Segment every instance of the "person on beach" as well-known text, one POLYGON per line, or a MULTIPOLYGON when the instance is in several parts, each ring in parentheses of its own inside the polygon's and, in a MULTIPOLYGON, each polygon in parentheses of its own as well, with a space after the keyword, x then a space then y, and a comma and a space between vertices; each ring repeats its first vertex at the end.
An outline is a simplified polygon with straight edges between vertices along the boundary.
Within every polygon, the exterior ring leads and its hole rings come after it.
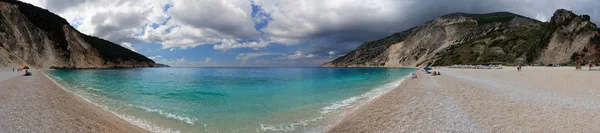
POLYGON ((32 75, 31 72, 29 72, 26 68, 25 70, 25 74, 22 76, 31 76, 32 75))
POLYGON ((411 75, 411 79, 413 79, 417 78, 417 76, 415 72, 414 71, 411 75))
POLYGON ((518 65, 517 67, 517 71, 520 72, 522 68, 521 69, 521 65, 518 65))
POLYGON ((593 65, 594 64, 590 63, 589 63, 588 67, 589 65, 589 70, 592 70, 593 65))

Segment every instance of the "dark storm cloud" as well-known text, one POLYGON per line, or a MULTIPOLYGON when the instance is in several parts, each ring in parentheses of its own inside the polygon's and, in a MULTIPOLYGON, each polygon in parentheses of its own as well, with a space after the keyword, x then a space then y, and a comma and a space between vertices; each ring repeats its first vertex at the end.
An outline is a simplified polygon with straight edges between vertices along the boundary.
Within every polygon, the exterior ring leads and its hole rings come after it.
POLYGON ((359 41, 353 42, 334 42, 334 40, 319 40, 317 41, 311 41, 309 45, 306 49, 306 53, 316 55, 320 57, 326 57, 339 55, 343 54, 348 53, 356 48, 362 44, 362 42, 357 42, 359 41), (334 55, 331 55, 330 52, 334 52, 334 55))

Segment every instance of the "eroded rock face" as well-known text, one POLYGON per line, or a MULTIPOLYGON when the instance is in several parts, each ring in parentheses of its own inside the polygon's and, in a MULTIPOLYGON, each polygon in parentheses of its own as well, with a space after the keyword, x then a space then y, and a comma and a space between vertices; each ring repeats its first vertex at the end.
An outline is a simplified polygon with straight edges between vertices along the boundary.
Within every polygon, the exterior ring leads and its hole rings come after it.
POLYGON ((555 12, 550 22, 555 26, 558 27, 552 36, 546 49, 542 53, 535 63, 544 63, 559 64, 571 62, 571 56, 575 53, 584 54, 584 60, 592 62, 598 62, 600 57, 598 49, 598 42, 592 42, 600 36, 598 29, 590 20, 566 10, 560 9, 555 12))
POLYGON ((564 64, 572 62, 570 56, 575 52, 584 53, 586 61, 598 63, 598 55, 600 43, 600 36, 595 24, 591 23, 586 16, 579 16, 569 11, 558 9, 554 15, 551 22, 545 23, 515 14, 506 12, 502 12, 486 14, 477 14, 455 13, 442 16, 434 20, 400 33, 378 40, 365 43, 346 55, 324 64, 320 67, 414 67, 426 65, 479 64, 522 64, 526 63, 545 64, 564 64))
POLYGON ((17 1, 8 0, 6 1, 0 1, 0 66, 28 65, 41 68, 102 68, 125 67, 155 67, 156 65, 153 61, 139 54, 122 47, 118 45, 107 41, 83 34, 76 30, 60 17, 45 10, 17 1), (116 56, 110 51, 118 51, 122 56, 116 56), (47 22, 37 22, 41 20, 49 21, 47 22))

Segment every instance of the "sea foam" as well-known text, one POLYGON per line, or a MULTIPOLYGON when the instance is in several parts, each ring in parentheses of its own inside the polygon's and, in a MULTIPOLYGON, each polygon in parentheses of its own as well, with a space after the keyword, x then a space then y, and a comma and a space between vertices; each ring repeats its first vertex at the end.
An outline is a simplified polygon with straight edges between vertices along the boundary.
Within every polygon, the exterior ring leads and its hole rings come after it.
POLYGON ((50 76, 44 73, 44 75, 54 83, 64 90, 84 100, 85 101, 94 105, 101 108, 101 109, 110 113, 128 122, 145 130, 156 133, 180 133, 180 131, 171 129, 169 128, 164 128, 153 124, 149 121, 131 116, 125 115, 120 114, 109 109, 109 107, 95 103, 84 97, 71 91, 72 90, 67 89, 57 82, 55 79, 56 77, 58 80, 58 77, 50 76))
POLYGON ((335 102, 328 106, 322 108, 321 114, 327 114, 340 109, 345 109, 345 108, 358 102, 364 102, 372 100, 379 96, 400 85, 404 79, 386 84, 380 87, 375 88, 368 92, 364 94, 358 96, 354 96, 340 101, 335 102))
POLYGON ((86 88, 86 89, 99 92, 103 92, 103 91, 95 88, 89 87, 86 88))
POLYGON ((157 109, 153 109, 148 107, 137 105, 134 107, 145 110, 146 112, 153 113, 157 113, 164 117, 181 121, 188 124, 193 126, 197 120, 198 119, 186 117, 184 116, 171 113, 161 110, 157 109))

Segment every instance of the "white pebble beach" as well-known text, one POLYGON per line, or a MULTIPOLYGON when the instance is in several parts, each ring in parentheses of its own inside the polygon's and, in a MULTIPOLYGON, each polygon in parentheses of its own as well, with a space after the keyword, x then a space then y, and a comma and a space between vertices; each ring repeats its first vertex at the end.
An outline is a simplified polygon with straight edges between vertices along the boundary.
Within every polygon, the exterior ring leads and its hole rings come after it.
POLYGON ((0 72, 0 132, 112 132, 148 132, 104 110, 65 90, 44 75, 44 70, 31 70, 34 76, 22 76, 25 72, 12 72, 12 68, 2 68, 0 72))
POLYGON ((330 132, 342 133, 359 132, 595 132, 600 131, 600 86, 600 71, 576 70, 572 67, 523 67, 522 72, 517 72, 515 67, 506 67, 502 69, 457 69, 445 68, 432 70, 441 72, 441 76, 431 76, 419 71, 418 78, 413 80, 407 79, 398 87, 346 114, 341 122, 327 131, 330 132))

